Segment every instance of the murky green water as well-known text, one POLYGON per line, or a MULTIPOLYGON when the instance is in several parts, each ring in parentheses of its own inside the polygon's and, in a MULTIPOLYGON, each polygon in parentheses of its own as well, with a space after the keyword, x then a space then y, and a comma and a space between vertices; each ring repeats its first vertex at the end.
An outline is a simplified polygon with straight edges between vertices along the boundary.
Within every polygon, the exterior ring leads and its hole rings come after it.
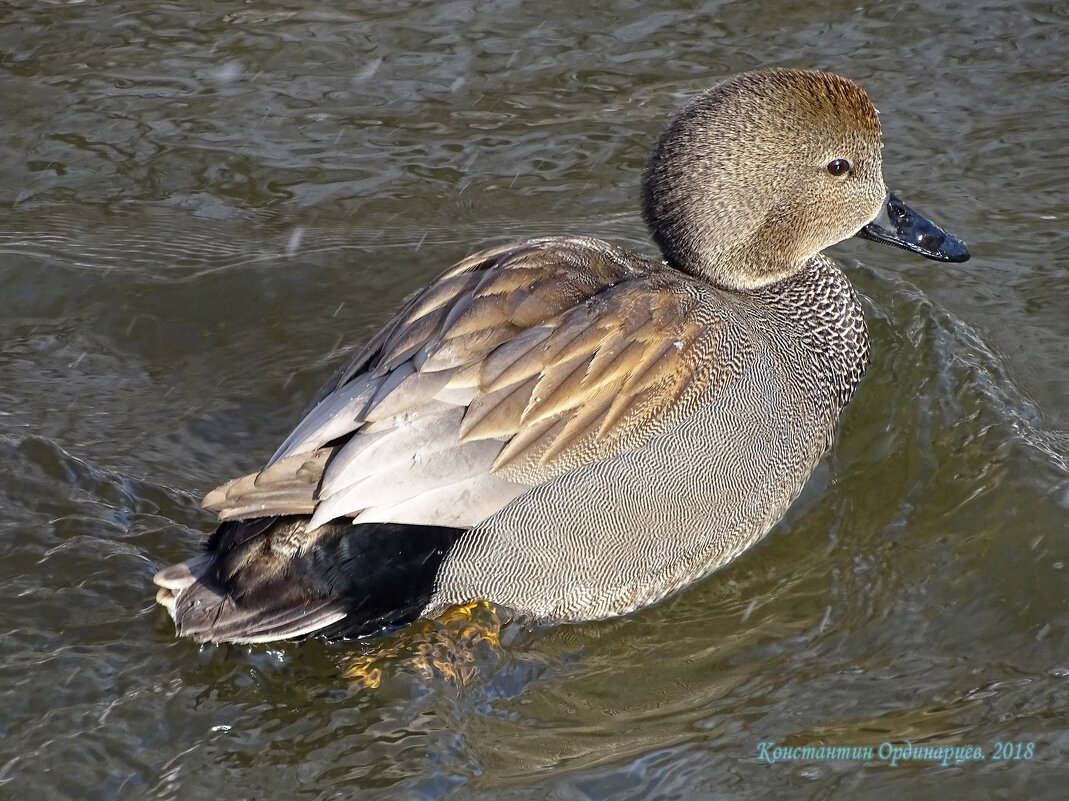
POLYGON ((0 8, 0 798, 470 799, 1063 798, 1069 749, 1069 402, 1069 289, 1065 47, 1069 18, 1062 3, 708 3, 697 8, 617 2, 578 12, 572 3, 323 3, 12 3, 0 8), (886 178, 909 202, 969 241, 974 261, 945 267, 856 240, 835 248, 867 300, 876 363, 846 415, 836 447, 776 533, 723 572, 660 605, 619 621, 537 630, 507 630, 503 653, 478 652, 479 677, 462 688, 412 667, 419 631, 378 642, 219 649, 174 640, 171 622, 152 602, 154 569, 189 555, 212 522, 197 504, 206 489, 262 463, 348 347, 363 340, 403 297, 453 261, 490 242, 542 233, 587 233, 648 248, 637 210, 637 180, 652 138, 683 98, 725 74, 769 63, 829 68, 862 82, 883 112, 886 178), (956 764, 878 759, 762 762, 759 744, 872 746, 903 744, 982 747, 987 759, 956 764), (341 677, 356 655, 393 652, 374 691, 341 677), (992 760, 996 742, 1034 743, 1031 759, 992 760))

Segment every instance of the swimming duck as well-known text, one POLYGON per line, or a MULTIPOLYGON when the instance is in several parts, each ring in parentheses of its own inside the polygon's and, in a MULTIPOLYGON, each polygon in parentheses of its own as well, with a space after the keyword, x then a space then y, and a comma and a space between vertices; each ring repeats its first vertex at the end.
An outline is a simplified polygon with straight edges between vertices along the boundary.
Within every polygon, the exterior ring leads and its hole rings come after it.
POLYGON ((536 621, 581 621, 623 614, 650 604, 721 567, 762 538, 783 515, 832 441, 836 421, 865 371, 869 347, 861 306, 842 270, 819 251, 854 234, 947 262, 968 260, 967 246, 907 207, 883 182, 878 114, 862 88, 835 74, 779 68, 732 76, 686 103, 657 142, 643 177, 643 215, 661 255, 652 257, 588 237, 546 237, 489 249, 460 261, 412 298, 320 392, 313 406, 262 470, 215 488, 203 501, 222 521, 201 554, 157 573, 158 600, 174 618, 178 633, 201 641, 262 642, 308 635, 360 636, 441 614, 450 607, 484 599, 536 621))

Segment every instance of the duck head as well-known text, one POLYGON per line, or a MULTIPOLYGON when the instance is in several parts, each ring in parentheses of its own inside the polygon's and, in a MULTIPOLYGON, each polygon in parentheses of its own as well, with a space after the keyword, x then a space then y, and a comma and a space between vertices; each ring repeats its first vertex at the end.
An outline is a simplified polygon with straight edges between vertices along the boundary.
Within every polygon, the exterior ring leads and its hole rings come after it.
POLYGON ((643 177, 643 215, 667 262, 679 269, 729 289, 752 290, 798 273, 822 249, 857 234, 944 261, 965 261, 969 256, 966 246, 912 210, 886 188, 882 174, 881 135, 878 113, 864 91, 851 81, 830 73, 777 68, 734 76, 712 87, 684 106, 659 139, 643 177))

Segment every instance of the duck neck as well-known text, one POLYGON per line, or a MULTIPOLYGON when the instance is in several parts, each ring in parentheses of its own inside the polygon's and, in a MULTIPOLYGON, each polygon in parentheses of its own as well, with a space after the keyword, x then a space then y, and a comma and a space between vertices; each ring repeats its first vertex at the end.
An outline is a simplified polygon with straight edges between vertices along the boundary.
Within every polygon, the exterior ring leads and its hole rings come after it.
POLYGON ((668 263, 680 271, 711 284, 718 288, 734 292, 752 292, 781 283, 786 279, 805 270, 805 261, 797 262, 782 254, 769 249, 756 248, 751 240, 728 247, 696 253, 672 254, 667 256, 668 263))

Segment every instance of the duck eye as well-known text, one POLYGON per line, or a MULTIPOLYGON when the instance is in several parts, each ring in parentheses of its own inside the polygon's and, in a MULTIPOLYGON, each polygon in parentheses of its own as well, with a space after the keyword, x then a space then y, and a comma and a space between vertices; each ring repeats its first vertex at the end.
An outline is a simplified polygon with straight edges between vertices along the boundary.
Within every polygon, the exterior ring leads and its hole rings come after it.
POLYGON ((837 177, 845 174, 850 171, 851 167, 850 162, 845 159, 835 159, 828 163, 827 170, 830 174, 837 177))

